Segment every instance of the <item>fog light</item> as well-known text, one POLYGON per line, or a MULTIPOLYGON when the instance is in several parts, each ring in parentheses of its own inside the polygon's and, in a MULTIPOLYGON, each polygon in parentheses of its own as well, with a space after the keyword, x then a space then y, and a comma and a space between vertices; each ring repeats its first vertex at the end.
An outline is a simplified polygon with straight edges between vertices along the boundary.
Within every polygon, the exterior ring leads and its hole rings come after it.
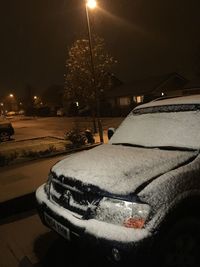
POLYGON ((112 255, 115 261, 120 261, 121 260, 121 256, 119 250, 115 248, 113 248, 112 251, 112 255))

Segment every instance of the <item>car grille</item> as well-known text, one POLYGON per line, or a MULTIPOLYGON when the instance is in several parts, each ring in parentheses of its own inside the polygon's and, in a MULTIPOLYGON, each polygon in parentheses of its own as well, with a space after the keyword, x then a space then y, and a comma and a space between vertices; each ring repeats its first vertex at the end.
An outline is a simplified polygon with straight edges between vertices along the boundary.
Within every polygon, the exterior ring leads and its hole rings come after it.
POLYGON ((51 200, 55 202, 61 206, 78 214, 85 218, 89 215, 88 214, 92 212, 96 206, 99 200, 99 196, 98 195, 91 192, 85 192, 78 189, 74 186, 66 184, 67 183, 64 184, 58 180, 54 178, 51 184, 51 188, 50 192, 51 200))

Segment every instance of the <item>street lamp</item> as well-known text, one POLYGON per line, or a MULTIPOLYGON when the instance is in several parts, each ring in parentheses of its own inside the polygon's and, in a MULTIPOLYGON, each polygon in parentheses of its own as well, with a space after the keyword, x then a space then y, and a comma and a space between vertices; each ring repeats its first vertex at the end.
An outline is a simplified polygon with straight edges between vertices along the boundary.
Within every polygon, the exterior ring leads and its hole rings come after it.
POLYGON ((98 3, 94 0, 87 0, 86 5, 91 9, 92 9, 96 8, 97 4, 98 3))
POLYGON ((95 73, 94 59, 92 45, 91 31, 90 24, 89 12, 88 7, 89 9, 93 9, 97 6, 97 2, 94 0, 86 0, 85 6, 87 22, 87 26, 89 43, 90 57, 91 61, 91 65, 93 80, 92 78, 95 94, 95 98, 96 106, 97 118, 99 134, 100 138, 100 142, 103 142, 103 131, 101 122, 100 117, 100 111, 99 98, 97 90, 96 78, 95 73))
POLYGON ((9 94, 9 97, 12 98, 15 96, 13 94, 9 94))
POLYGON ((2 101, 0 104, 0 115, 4 115, 4 103, 2 101))

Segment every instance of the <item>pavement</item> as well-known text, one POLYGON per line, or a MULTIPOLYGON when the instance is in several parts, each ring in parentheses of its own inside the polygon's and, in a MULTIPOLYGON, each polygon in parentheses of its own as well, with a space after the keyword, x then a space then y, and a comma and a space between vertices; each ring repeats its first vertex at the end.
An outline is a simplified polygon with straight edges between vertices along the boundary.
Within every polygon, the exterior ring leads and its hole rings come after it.
POLYGON ((15 220, 8 221, 0 226, 0 266, 3 267, 37 267, 41 266, 40 264, 40 257, 37 252, 39 248, 42 254, 41 258, 44 257, 47 252, 48 248, 48 243, 50 246, 50 242, 46 242, 46 248, 43 243, 43 248, 40 240, 42 236, 51 235, 51 241, 52 243, 57 236, 42 224, 37 214, 27 214, 26 212, 26 217, 22 217, 15 220))
MULTIPOLYGON (((67 154, 77 152, 85 149, 89 149, 101 143, 96 143, 90 146, 90 145, 77 149, 71 150, 63 154, 52 157, 30 161, 25 163, 0 168, 0 249, 0 267, 41 267, 38 257, 35 252, 35 243, 39 243, 42 246, 38 240, 42 236, 47 235, 47 240, 45 245, 47 245, 58 237, 41 223, 36 211, 35 192, 36 189, 47 180, 47 176, 51 167, 58 161, 66 157, 67 154)), ((41 254, 47 252, 47 248, 43 247, 37 249, 41 254)))
POLYGON ((74 267, 84 266, 91 267, 95 266, 98 267, 106 266, 111 267, 109 263, 102 257, 102 259, 99 252, 95 254, 91 249, 73 244, 68 242, 46 227, 42 224, 37 214, 25 214, 27 216, 10 221, 0 226, 0 266, 3 267, 74 267))

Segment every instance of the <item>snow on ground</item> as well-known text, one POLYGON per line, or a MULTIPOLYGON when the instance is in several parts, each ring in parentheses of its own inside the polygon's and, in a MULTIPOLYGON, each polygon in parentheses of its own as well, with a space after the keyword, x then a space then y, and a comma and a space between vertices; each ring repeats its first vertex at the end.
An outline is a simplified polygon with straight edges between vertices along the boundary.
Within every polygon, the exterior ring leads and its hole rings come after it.
POLYGON ((58 153, 62 153, 66 151, 67 149, 71 144, 71 142, 69 141, 58 138, 52 137, 43 137, 41 138, 37 138, 18 141, 16 141, 4 142, 0 143, 0 166, 6 166, 10 164, 13 164, 25 162, 28 160, 44 157, 50 155, 54 155, 58 153))
POLYGON ((53 137, 45 137, 43 138, 28 139, 26 140, 16 141, 4 142, 0 143, 0 153, 6 153, 13 152, 15 151, 20 153, 21 152, 25 150, 30 151, 40 151, 49 148, 49 146, 53 146, 59 150, 64 148, 67 142, 67 141, 53 137))
MULTIPOLYGON (((63 138, 66 132, 71 130, 76 127, 82 130, 89 129, 93 132, 93 123, 91 118, 87 117, 54 117, 42 118, 36 117, 34 118, 24 117, 24 119, 15 117, 12 118, 11 121, 15 131, 14 140, 20 140, 27 139, 39 137, 50 136, 59 137, 63 138)), ((110 118, 101 118, 103 128, 105 135, 108 128, 111 127, 118 127, 121 122, 124 118, 120 117, 110 118)))
MULTIPOLYGON (((12 158, 12 163, 16 162, 16 156, 18 158, 17 162, 22 162, 27 156, 31 156, 32 151, 34 153, 51 149, 56 150, 56 152, 61 152, 65 151, 65 146, 67 141, 63 140, 59 140, 64 138, 66 132, 71 130, 76 127, 82 130, 88 129, 92 129, 93 124, 91 118, 79 117, 50 117, 44 118, 34 117, 16 116, 11 117, 13 118, 9 118, 15 130, 14 140, 8 142, 0 143, 0 153, 7 157, 12 158)), ((108 143, 107 133, 107 129, 111 126, 117 127, 124 118, 102 118, 104 143, 108 143)), ((99 133, 95 133, 94 138, 96 143, 100 142, 99 133)))

